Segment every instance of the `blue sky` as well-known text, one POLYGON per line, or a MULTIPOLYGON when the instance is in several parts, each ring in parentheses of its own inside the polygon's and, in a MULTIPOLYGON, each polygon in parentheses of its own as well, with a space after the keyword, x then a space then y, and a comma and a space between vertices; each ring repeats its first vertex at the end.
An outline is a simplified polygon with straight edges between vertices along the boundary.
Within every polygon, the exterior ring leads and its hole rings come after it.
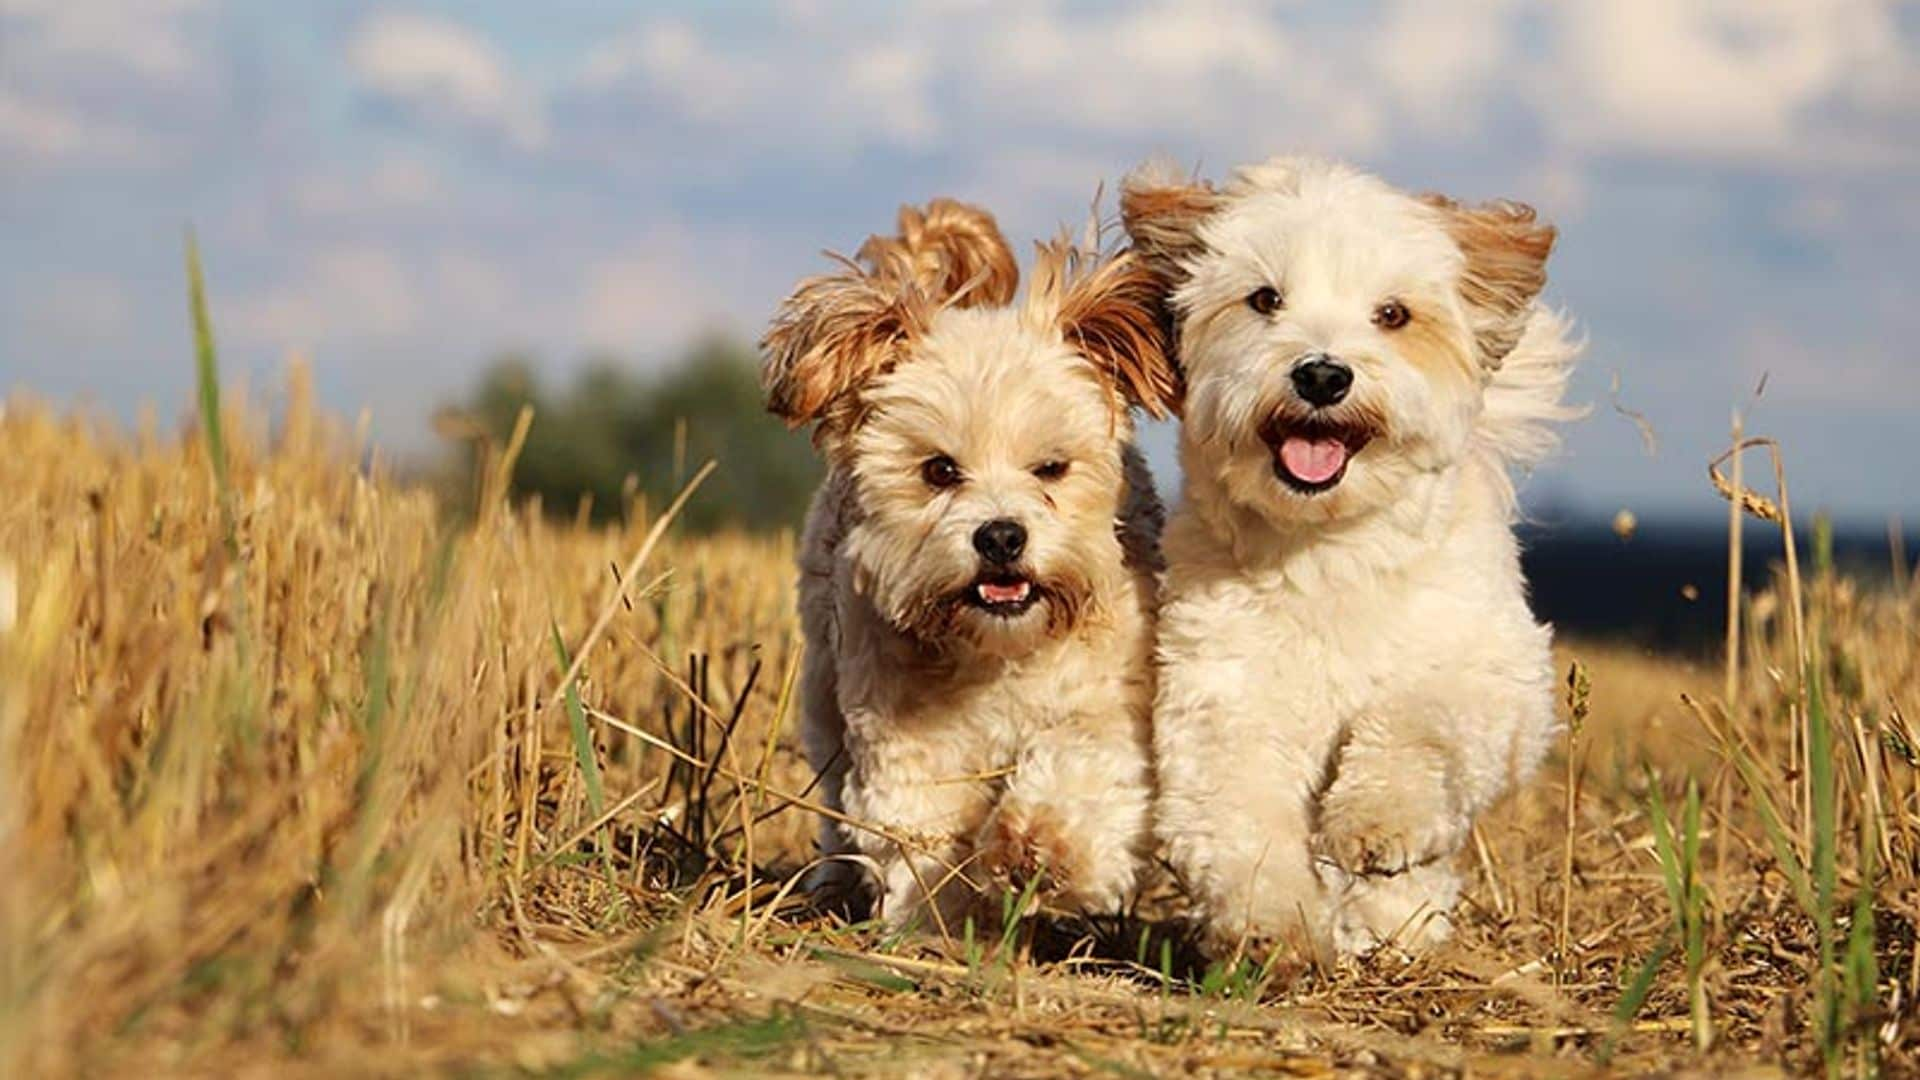
POLYGON ((186 222, 199 229, 227 363, 271 389, 291 352, 309 355, 324 402, 346 413, 370 409, 377 439, 413 451, 430 445, 425 418, 500 348, 532 348, 560 377, 593 351, 611 351, 642 367, 670 363, 691 336, 716 328, 751 337, 794 280, 889 221, 896 204, 944 192, 985 203, 1020 242, 1083 221, 1096 190, 1148 155, 1168 154, 1211 175, 1277 152, 1315 151, 1354 159, 1409 187, 1530 200, 1563 228, 1550 289, 1591 338, 1576 396, 1596 406, 1529 495, 1598 512, 1719 513, 1703 474, 1735 407, 1785 443, 1797 502, 1863 521, 1920 510, 1908 460, 1920 455, 1920 4, 1849 0, 1479 0, 1346 4, 972 2, 603 5, 584 2, 252 5, 216 0, 0 0, 0 387, 130 414, 139 402, 184 409, 190 368, 179 247, 186 222), (1610 404, 1617 398, 1653 423, 1657 454, 1610 404))

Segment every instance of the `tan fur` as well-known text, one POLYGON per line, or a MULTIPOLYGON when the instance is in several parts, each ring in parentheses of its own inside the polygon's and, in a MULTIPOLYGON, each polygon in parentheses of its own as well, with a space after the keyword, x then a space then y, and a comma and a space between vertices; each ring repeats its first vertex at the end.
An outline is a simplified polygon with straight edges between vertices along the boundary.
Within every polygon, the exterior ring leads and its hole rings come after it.
POLYGON ((1459 282, 1460 293, 1469 308, 1482 363, 1496 369, 1515 346, 1525 328, 1527 314, 1546 281, 1546 262, 1558 236, 1553 226, 1537 222, 1534 208, 1519 202, 1500 200, 1468 207, 1442 195, 1426 194, 1419 198, 1442 213, 1448 231, 1467 261, 1459 282))
POLYGON ((959 306, 998 306, 1010 303, 1018 284, 1017 263, 993 216, 985 210, 952 199, 936 198, 922 208, 909 205, 900 208, 895 237, 872 236, 861 247, 857 257, 871 267, 900 270, 918 282, 925 294, 959 306))
MULTIPOLYGON (((795 426, 820 421, 827 436, 850 427, 858 411, 856 388, 896 365, 903 351, 941 308, 999 307, 1011 303, 1019 278, 1012 254, 989 212, 942 197, 922 208, 902 206, 895 236, 872 235, 839 272, 805 279, 781 306, 760 345, 766 357, 763 374, 770 410, 795 426)), ((1178 402, 1178 377, 1171 359, 1158 282, 1141 261, 1125 253, 1104 258, 1061 239, 1039 246, 1025 311, 1028 317, 1056 326, 1128 405, 1142 407, 1155 417, 1165 417, 1178 402)))
POLYGON ((1199 251, 1198 226, 1222 204, 1222 196, 1208 183, 1183 175, 1166 163, 1150 163, 1129 174, 1122 182, 1120 201, 1122 221, 1135 250, 1168 287, 1178 286, 1186 279, 1182 261, 1199 251))
POLYGON ((829 471, 809 514, 800 554, 800 612, 807 645, 801 692, 803 733, 825 803, 873 827, 823 822, 820 848, 829 860, 816 885, 865 888, 891 922, 941 922, 953 931, 979 897, 1042 875, 1049 904, 1088 911, 1114 911, 1129 894, 1148 838, 1150 659, 1161 509, 1132 438, 1129 404, 1162 409, 1173 386, 1152 285, 1133 261, 1043 247, 1026 301, 1018 305, 982 222, 938 201, 925 212, 903 212, 901 235, 870 241, 843 275, 864 290, 857 304, 809 280, 783 306, 768 337, 768 397, 775 412, 820 424, 829 471), (1028 536, 1016 568, 985 567, 973 537, 990 520, 1019 522, 1028 536), (1028 582, 1031 605, 997 613, 979 604, 989 573, 1028 582), (924 466, 942 456, 958 467, 959 483, 931 485, 924 466), (796 400, 828 403, 810 411, 792 407, 796 400))
POLYGON ((1399 339, 1401 353, 1411 362, 1431 372, 1438 378, 1448 378, 1475 385, 1484 371, 1479 346, 1469 348, 1444 318, 1437 318, 1413 300, 1407 303, 1412 314, 1406 325, 1392 333, 1399 339))
POLYGON ((1141 407, 1156 419, 1169 415, 1177 404, 1179 393, 1178 377, 1170 360, 1166 328, 1162 316, 1162 284, 1143 262, 1128 252, 1101 261, 1061 239, 1039 246, 1028 298, 1029 308, 1051 313, 1065 339, 1103 367, 1102 374, 1130 405, 1141 407))
POLYGON ((771 411, 796 426, 846 413, 849 392, 897 363, 902 345, 927 324, 933 308, 930 300, 913 282, 903 283, 872 270, 851 265, 839 273, 808 279, 788 298, 760 343, 766 356, 764 376, 771 411))

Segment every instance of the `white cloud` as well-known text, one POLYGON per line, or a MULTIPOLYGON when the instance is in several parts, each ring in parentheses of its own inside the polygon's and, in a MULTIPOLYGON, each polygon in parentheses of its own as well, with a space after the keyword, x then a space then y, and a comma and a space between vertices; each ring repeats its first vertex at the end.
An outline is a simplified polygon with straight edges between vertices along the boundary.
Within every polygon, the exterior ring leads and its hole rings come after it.
POLYGON ((335 172, 304 175, 293 182, 288 194, 293 207, 307 215, 330 217, 377 213, 418 211, 444 198, 447 189, 444 178, 430 165, 414 157, 395 156, 384 158, 365 172, 335 172))
POLYGON ((590 349, 610 349, 625 352, 652 350, 680 345, 698 333, 725 322, 714 288, 696 269, 686 237, 663 233, 638 246, 639 252, 592 264, 583 272, 574 322, 583 345, 590 349))
MULTIPOLYGON (((957 178, 952 193, 992 209, 1010 237, 1032 235, 1036 240, 1062 228, 1079 237, 1095 212, 1111 216, 1115 197, 1112 179, 1136 163, 1121 155, 1059 148, 1012 146, 957 178), (1099 192, 1106 204, 1096 209, 1093 202, 1099 192)), ((883 215, 874 217, 874 226, 886 223, 883 215)), ((849 247, 856 236, 844 238, 849 247)), ((1022 242, 1016 241, 1016 251, 1022 250, 1022 242)))
POLYGON ((1246 147, 1250 156, 1300 148, 1359 155, 1376 151, 1385 132, 1382 95, 1361 58, 1320 40, 1298 25, 1294 11, 1241 0, 1155 1, 1126 10, 1002 5, 964 16, 951 32, 941 31, 948 76, 961 81, 963 98, 1000 120, 1028 126, 1042 124, 1080 138, 1246 147))
POLYGON ((929 81, 933 71, 933 59, 926 49, 914 44, 894 42, 864 50, 848 64, 845 71, 846 89, 853 100, 866 102, 871 109, 871 120, 876 130, 901 145, 921 146, 930 144, 939 131, 936 111, 930 99, 929 81))
MULTIPOLYGON (((186 17, 209 8, 206 0, 0 0, 0 18, 19 22, 25 26, 24 45, 45 55, 64 60, 79 59, 128 69, 143 76, 172 79, 188 75, 199 60, 186 27, 186 17)), ((21 46, 18 40, 7 42, 10 51, 21 46)))
POLYGON ((1467 0, 1441 5, 1402 0, 1363 14, 1238 0, 1150 1, 1125 8, 928 0, 891 11, 789 3, 772 33, 717 36, 686 21, 648 18, 587 54, 576 85, 585 94, 646 102, 714 135, 722 154, 811 146, 823 154, 865 139, 910 149, 967 138, 1017 144, 1021 128, 1046 130, 1041 140, 1174 140, 1245 148, 1247 156, 1300 147, 1355 156, 1376 156, 1408 138, 1462 140, 1486 135, 1494 119, 1532 118, 1556 162, 1621 151, 1677 159, 1861 166, 1901 156, 1892 133, 1920 121, 1920 66, 1888 0, 1633 0, 1572 4, 1535 0, 1467 0))
POLYGON ((348 49, 348 63, 362 84, 370 90, 429 119, 462 123, 498 132, 525 149, 539 146, 547 136, 546 122, 537 96, 522 86, 510 75, 505 60, 489 41, 471 29, 447 18, 387 11, 373 16, 360 27, 348 49))
POLYGON ((394 338, 409 333, 419 325, 424 311, 422 299, 411 275, 391 250, 371 246, 342 246, 321 251, 294 280, 234 299, 220 319, 242 341, 283 350, 309 350, 325 340, 394 338))
POLYGON ((203 44, 214 4, 209 0, 0 0, 0 154, 9 160, 59 168, 165 167, 179 162, 192 136, 217 129, 203 111, 220 96, 217 58, 203 44))
POLYGON ((1548 66, 1561 75, 1550 88, 1557 135, 1601 150, 1622 149, 1679 156, 1787 160, 1818 160, 1846 126, 1872 117, 1842 118, 1839 133, 1822 108, 1920 118, 1915 65, 1888 4, 1861 0, 1816 4, 1796 0, 1616 0, 1610 3, 1568 6, 1548 66))
POLYGON ((992 156, 1036 137, 1050 150, 1061 140, 1195 136, 1242 139, 1312 131, 1321 149, 1362 153, 1377 146, 1385 128, 1376 95, 1363 94, 1365 75, 1325 53, 1302 47, 1280 13, 1250 0, 1158 1, 1126 11, 1031 4, 932 1, 888 9, 790 4, 770 32, 720 36, 686 20, 649 17, 589 51, 578 68, 573 90, 598 105, 667 112, 708 139, 706 158, 768 151, 807 153, 815 161, 867 143, 913 151, 934 148, 992 156))
POLYGON ((95 118, 62 104, 34 99, 0 88, 0 148, 23 159, 42 162, 84 161, 97 162, 127 161, 142 156, 151 144, 141 133, 116 122, 95 118))
POLYGON ((1467 0, 1441 5, 1421 0, 1397 0, 1381 15, 1379 32, 1369 51, 1370 65, 1392 94, 1395 104, 1415 119, 1425 131, 1455 134, 1471 132, 1479 126, 1486 97, 1495 87, 1514 78, 1519 63, 1513 24, 1523 0, 1467 0))
POLYGON ((451 317, 471 317, 484 313, 497 317, 511 311, 528 314, 519 299, 522 293, 516 286, 511 270, 500 262, 472 252, 442 252, 433 259, 433 275, 440 304, 451 317))
MULTIPOLYGON (((789 48, 712 40, 687 21, 669 18, 646 20, 590 50, 579 67, 577 86, 589 96, 632 104, 664 106, 681 120, 754 147, 839 146, 871 139, 907 146, 927 146, 939 131, 930 81, 936 70, 933 51, 906 35, 890 31, 849 39, 845 49, 789 48)), ((835 31, 814 28, 813 42, 835 41, 835 31)))
POLYGON ((684 115, 697 121, 744 120, 779 89, 779 70, 764 58, 739 53, 725 54, 711 47, 692 26, 680 20, 665 19, 636 26, 588 51, 582 66, 581 81, 589 89, 602 91, 632 88, 658 96, 684 115))

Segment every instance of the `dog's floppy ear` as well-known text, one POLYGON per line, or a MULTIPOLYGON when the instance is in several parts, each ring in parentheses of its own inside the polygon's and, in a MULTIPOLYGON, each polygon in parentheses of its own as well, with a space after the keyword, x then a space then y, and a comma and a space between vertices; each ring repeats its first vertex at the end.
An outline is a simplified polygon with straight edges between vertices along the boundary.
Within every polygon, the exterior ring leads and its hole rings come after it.
POLYGON ((782 303, 761 343, 764 354, 763 380, 770 410, 794 427, 819 420, 832 425, 859 386, 894 366, 903 342, 925 326, 930 307, 916 284, 849 263, 841 272, 807 279, 782 303))
POLYGON ((924 329, 940 306, 1004 305, 1011 300, 1018 281, 1017 263, 990 212, 948 198, 935 198, 924 207, 902 206, 895 235, 872 235, 840 272, 807 279, 782 303, 761 343, 765 358, 763 377, 770 410, 795 426, 817 421, 836 427, 860 386, 893 367, 903 342, 924 329))
POLYGON ((911 277, 929 299, 959 307, 1008 304, 1018 284, 1018 265, 993 216, 984 209, 949 198, 935 198, 923 208, 909 205, 900 208, 894 237, 873 236, 860 248, 859 257, 874 273, 911 277))
POLYGON ((1425 195, 1423 200, 1442 214, 1450 234, 1467 261, 1460 285, 1483 364, 1495 369, 1518 342, 1533 303, 1546 283, 1546 262, 1556 241, 1555 227, 1538 221, 1535 209, 1525 204, 1503 200, 1467 207, 1441 195, 1425 195))
POLYGON ((1122 180, 1120 199, 1122 223, 1140 260, 1170 289, 1185 279, 1182 261, 1203 249, 1198 233, 1201 223, 1221 206, 1222 196, 1207 183, 1181 173, 1167 162, 1148 162, 1122 180))
POLYGON ((1039 246, 1029 291, 1029 315, 1044 317, 1049 313, 1065 341, 1089 360, 1098 374, 1130 405, 1139 407, 1158 419, 1176 412, 1181 398, 1181 382, 1172 357, 1171 341, 1163 314, 1164 284, 1139 256, 1128 251, 1104 260, 1061 239, 1039 246))

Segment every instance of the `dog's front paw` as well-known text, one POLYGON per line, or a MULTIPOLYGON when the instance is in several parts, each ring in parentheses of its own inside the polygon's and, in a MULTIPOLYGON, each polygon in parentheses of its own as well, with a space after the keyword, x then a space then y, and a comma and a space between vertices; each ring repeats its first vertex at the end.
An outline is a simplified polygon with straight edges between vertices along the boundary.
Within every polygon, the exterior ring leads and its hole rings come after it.
POLYGON ((1438 860, 1457 850, 1464 840, 1469 823, 1438 794, 1426 797, 1414 792, 1402 792, 1392 801, 1380 797, 1342 798, 1339 791, 1330 794, 1322 809, 1320 825, 1311 842, 1315 858, 1354 876, 1391 876, 1438 860))
POLYGON ((1085 874, 1085 855, 1056 817, 1043 807, 1019 809, 1004 806, 983 826, 978 846, 980 867, 988 876, 1018 894, 1035 887, 1037 895, 1050 899, 1075 890, 1085 874))
POLYGON ((858 922, 870 917, 878 899, 874 882, 858 865, 843 857, 821 862, 808 871, 802 889, 808 894, 810 906, 816 911, 840 916, 849 922, 858 922))

